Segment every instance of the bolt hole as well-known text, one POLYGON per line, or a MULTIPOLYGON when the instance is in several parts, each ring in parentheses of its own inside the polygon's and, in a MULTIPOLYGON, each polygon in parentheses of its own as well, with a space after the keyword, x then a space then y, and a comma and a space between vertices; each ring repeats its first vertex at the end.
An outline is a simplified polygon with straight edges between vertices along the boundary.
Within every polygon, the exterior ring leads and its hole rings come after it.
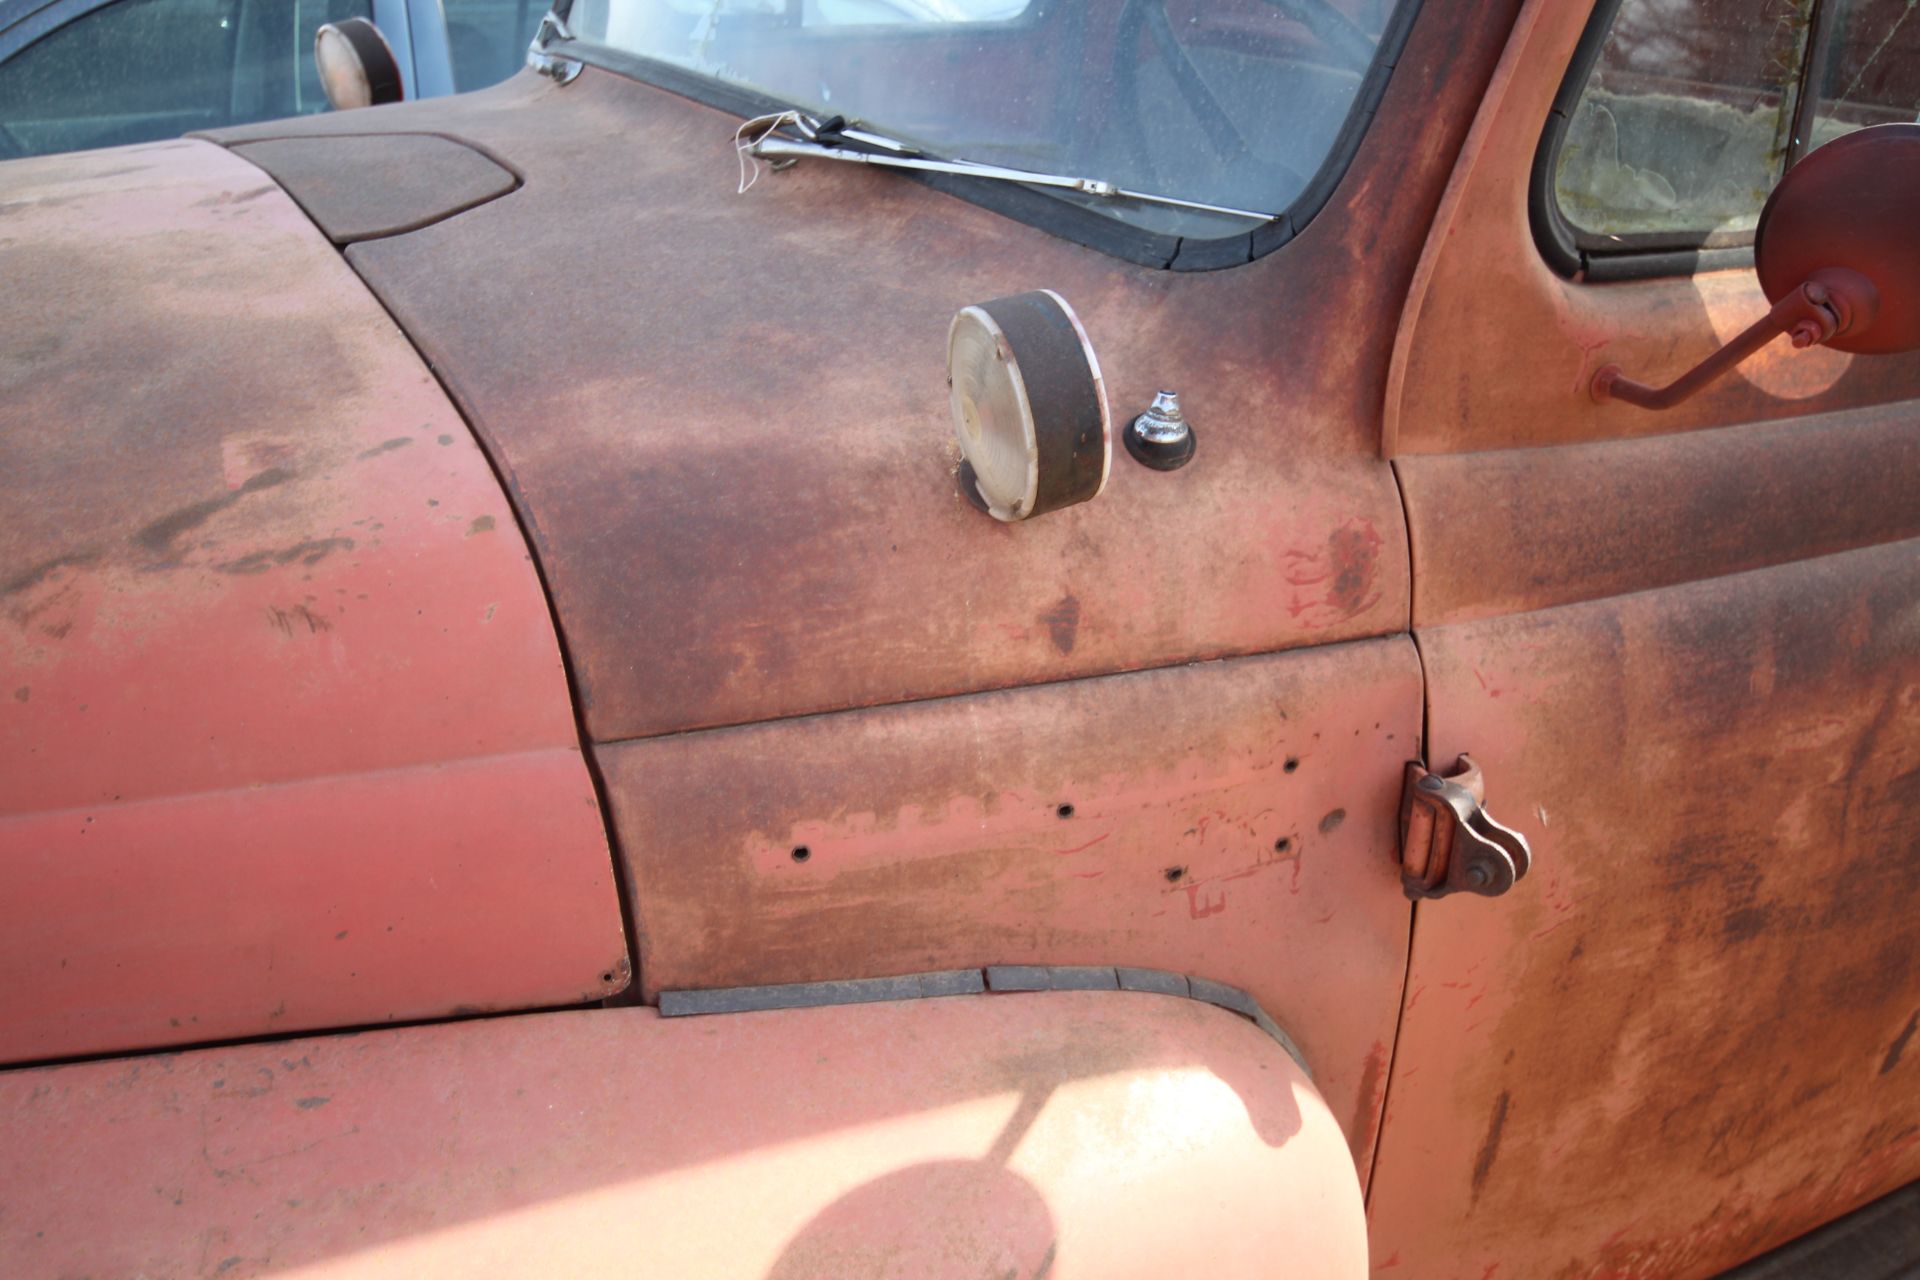
POLYGON ((1299 759, 1295 757, 1288 757, 1285 761, 1283 767, 1284 772, 1290 774, 1296 772, 1299 767, 1300 763, 1299 759))
POLYGON ((1063 803, 1057 806, 1056 811, 1057 816, 1062 819, 1068 819, 1074 816, 1075 810, 1074 806, 1070 803, 1063 803))
POLYGON ((811 858, 811 852, 808 846, 803 845, 794 847, 791 852, 792 860, 797 863, 805 863, 811 858))
POLYGON ((1176 883, 1181 880, 1184 876, 1186 868, 1179 866, 1166 868, 1164 875, 1166 880, 1170 883, 1176 883))
POLYGON ((1274 848, 1276 852, 1285 853, 1291 848, 1291 838, 1283 836, 1275 841, 1274 848))
POLYGON ((612 972, 608 971, 601 974, 601 982, 609 984, 613 982, 614 976, 612 972))

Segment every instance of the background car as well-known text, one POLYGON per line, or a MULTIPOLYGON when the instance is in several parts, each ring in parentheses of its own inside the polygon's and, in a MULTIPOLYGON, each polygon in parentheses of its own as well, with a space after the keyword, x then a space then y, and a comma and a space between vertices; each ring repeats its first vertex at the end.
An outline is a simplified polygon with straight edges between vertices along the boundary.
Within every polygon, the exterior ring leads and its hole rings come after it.
POLYGON ((196 130, 316 113, 329 108, 313 63, 314 32, 322 24, 361 16, 376 22, 395 52, 408 99, 482 88, 505 78, 520 66, 546 4, 532 0, 0 0, 0 159, 165 139, 196 130))

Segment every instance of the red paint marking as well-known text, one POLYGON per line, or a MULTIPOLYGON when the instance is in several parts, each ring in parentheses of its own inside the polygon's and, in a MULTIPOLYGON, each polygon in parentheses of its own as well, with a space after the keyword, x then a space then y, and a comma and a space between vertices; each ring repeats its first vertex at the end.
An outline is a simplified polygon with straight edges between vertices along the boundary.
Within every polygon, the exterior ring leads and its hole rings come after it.
POLYGON ((1085 872, 1070 873, 1073 878, 1096 878, 1105 874, 1104 869, 1085 872))
POLYGON ((1064 856, 1083 851, 1096 845, 1108 838, 1113 833, 1107 832, 1079 846, 1066 849, 1056 849, 1051 852, 1064 856))
POLYGON ((1378 1268, 1382 1270, 1399 1266, 1400 1264, 1400 1256, 1397 1249, 1390 1257, 1378 1264, 1378 1268))

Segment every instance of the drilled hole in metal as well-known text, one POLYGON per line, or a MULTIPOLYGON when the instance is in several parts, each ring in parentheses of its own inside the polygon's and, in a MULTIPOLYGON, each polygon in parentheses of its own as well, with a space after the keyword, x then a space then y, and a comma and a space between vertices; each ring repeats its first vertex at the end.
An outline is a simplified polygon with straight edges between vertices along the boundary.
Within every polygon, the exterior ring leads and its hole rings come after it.
POLYGON ((1298 758, 1290 757, 1285 760, 1283 767, 1283 771, 1290 774, 1294 772, 1299 768, 1300 762, 1298 758))
POLYGON ((1180 866, 1168 867, 1164 873, 1166 880, 1170 883, 1175 883, 1179 881, 1183 878, 1186 869, 1180 866))
POLYGON ((1275 851, 1283 853, 1288 851, 1291 846, 1291 840, 1287 837, 1281 837, 1275 841, 1274 847, 1275 851))
POLYGON ((804 863, 812 856, 809 847, 803 845, 793 848, 791 854, 792 860, 798 863, 804 863))
POLYGON ((1063 819, 1067 819, 1073 817, 1075 812, 1074 806, 1069 803, 1063 803, 1058 805, 1056 810, 1057 816, 1063 819))

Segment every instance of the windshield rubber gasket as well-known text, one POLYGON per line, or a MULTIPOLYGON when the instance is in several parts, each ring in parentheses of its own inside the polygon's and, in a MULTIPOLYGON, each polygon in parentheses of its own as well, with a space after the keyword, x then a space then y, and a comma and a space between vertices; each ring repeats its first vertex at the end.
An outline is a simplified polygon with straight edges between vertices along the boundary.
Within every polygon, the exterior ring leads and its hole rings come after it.
MULTIPOLYGON (((900 176, 1078 244, 1138 265, 1177 271, 1211 271, 1247 264, 1288 243, 1324 208, 1346 172, 1378 110, 1379 103, 1423 0, 1399 0, 1331 150, 1305 188, 1282 213, 1250 231, 1219 238, 1199 239, 1149 231, 1083 207, 1042 189, 955 175, 900 171, 900 176)), ((549 38, 542 44, 544 51, 634 79, 743 118, 786 109, 792 104, 651 57, 574 38, 549 38)))
POLYGON ((1599 0, 1583 31, 1554 100, 1535 151, 1529 179, 1528 212, 1533 240, 1544 261, 1561 277, 1591 284, 1690 275, 1710 271, 1752 266, 1751 232, 1737 235, 1699 231, 1665 232, 1606 238, 1578 229, 1566 218, 1557 201, 1555 179, 1567 130, 1607 41, 1622 0, 1599 0))

